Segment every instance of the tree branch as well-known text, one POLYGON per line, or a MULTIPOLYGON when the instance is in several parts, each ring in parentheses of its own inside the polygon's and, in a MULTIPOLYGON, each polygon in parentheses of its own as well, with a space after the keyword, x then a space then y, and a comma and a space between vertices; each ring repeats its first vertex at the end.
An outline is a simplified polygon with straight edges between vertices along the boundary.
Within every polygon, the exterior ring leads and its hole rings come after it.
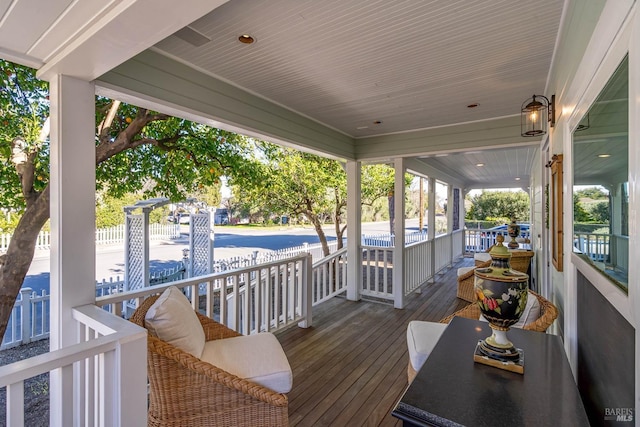
POLYGON ((113 101, 110 106, 107 113, 98 128, 98 132, 100 143, 103 143, 107 137, 115 116, 119 107, 121 103, 120 101, 113 101))

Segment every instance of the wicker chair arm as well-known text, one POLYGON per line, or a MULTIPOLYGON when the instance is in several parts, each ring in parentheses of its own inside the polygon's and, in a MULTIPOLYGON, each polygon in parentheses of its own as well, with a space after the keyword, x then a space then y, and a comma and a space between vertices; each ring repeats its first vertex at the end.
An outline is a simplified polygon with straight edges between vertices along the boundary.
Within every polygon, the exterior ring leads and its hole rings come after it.
POLYGON ((283 407, 288 405, 288 399, 286 395, 279 393, 257 384, 239 377, 219 368, 173 346, 152 336, 148 336, 148 348, 159 355, 174 361, 191 373, 198 374, 233 390, 246 394, 270 405, 283 407))
MULTIPOLYGON (((534 321, 524 326, 522 329, 540 332, 545 332, 557 317, 558 313, 557 309, 554 304, 547 300, 545 298, 533 291, 529 290, 530 293, 537 298, 540 305, 540 316, 534 321)), ((461 317, 478 320, 480 316, 481 312, 478 304, 473 303, 440 320, 440 323, 448 323, 455 317, 461 317)))
POLYGON ((444 323, 448 324, 455 317, 460 317, 477 320, 479 319, 481 312, 479 307, 477 303, 473 303, 440 320, 440 323, 444 323))
POLYGON ((529 290, 530 293, 534 295, 538 299, 540 306, 540 314, 539 318, 535 321, 529 324, 524 326, 523 329, 527 330, 531 330, 539 332, 545 332, 548 328, 558 316, 558 311, 555 305, 540 295, 533 291, 529 290))
POLYGON ((205 341, 209 341, 219 339, 230 338, 239 336, 243 335, 212 319, 197 312, 196 313, 203 328, 205 336, 205 341))

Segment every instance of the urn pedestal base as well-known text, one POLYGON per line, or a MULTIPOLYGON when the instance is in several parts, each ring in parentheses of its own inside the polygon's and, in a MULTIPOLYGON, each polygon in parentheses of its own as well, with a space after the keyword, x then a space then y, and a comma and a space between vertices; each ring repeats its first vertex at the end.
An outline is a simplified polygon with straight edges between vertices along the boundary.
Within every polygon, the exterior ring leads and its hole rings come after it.
POLYGON ((502 348, 492 346, 485 341, 487 340, 480 340, 477 344, 474 353, 474 361, 483 364, 505 370, 521 374, 524 374, 524 350, 513 347, 506 350, 502 348))

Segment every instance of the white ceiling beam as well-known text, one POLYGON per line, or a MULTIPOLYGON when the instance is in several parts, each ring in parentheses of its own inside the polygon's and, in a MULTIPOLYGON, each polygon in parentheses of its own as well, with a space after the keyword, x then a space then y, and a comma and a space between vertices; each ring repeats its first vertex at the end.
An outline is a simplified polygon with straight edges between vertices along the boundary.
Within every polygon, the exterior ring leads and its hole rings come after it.
POLYGON ((228 0, 182 0, 178 2, 171 0, 124 0, 100 17, 93 25, 73 40, 63 49, 46 62, 38 71, 38 78, 48 80, 57 74, 72 76, 87 81, 91 81, 203 16, 226 2, 228 0))

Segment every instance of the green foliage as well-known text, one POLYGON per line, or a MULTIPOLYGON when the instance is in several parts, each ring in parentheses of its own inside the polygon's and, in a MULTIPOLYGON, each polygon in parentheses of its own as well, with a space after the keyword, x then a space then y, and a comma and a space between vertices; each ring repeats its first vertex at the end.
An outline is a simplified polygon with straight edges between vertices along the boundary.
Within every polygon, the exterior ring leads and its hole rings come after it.
MULTIPOLYGON (((249 176, 254 172, 251 157, 254 145, 244 136, 152 112, 102 97, 96 97, 96 147, 110 145, 115 148, 99 161, 96 167, 96 187, 103 200, 97 203, 97 226, 109 226, 123 223, 123 214, 121 208, 133 199, 142 200, 152 197, 165 197, 178 202, 190 196, 204 201, 213 207, 220 203, 220 178, 225 175, 232 181, 235 176, 249 176), (112 121, 108 119, 113 105, 118 107, 112 121), (137 121, 143 121, 144 126, 136 127, 137 121)), ((48 83, 36 79, 35 70, 0 60, 0 172, 0 206, 20 214, 27 206, 22 185, 13 160, 12 141, 19 137, 27 143, 23 150, 34 168, 25 175, 33 180, 33 191, 38 195, 49 183, 49 140, 46 132, 41 132, 49 116, 48 83)), ((152 213, 152 219, 159 220, 163 212, 152 213)), ((16 226, 2 223, 0 227, 12 229, 16 226)))
POLYGON ((45 187, 48 180, 49 165, 48 160, 48 141, 41 141, 39 137, 45 122, 49 115, 48 83, 35 78, 35 70, 8 62, 0 59, 0 189, 0 206, 18 211, 24 209, 25 203, 21 190, 21 184, 12 157, 12 142, 19 137, 25 141, 25 147, 21 151, 32 158, 34 169, 34 189, 39 192, 45 187))
POLYGON ((472 204, 466 213, 466 220, 484 220, 488 218, 494 218, 499 219, 500 223, 510 222, 510 218, 515 217, 518 222, 529 222, 530 202, 528 194, 522 191, 513 192, 511 191, 484 191, 479 194, 472 196, 467 196, 467 198, 472 204))
POLYGON ((609 201, 605 201, 601 202, 593 203, 589 212, 594 221, 596 222, 605 224, 610 222, 610 216, 609 201))
POLYGON ((608 193, 599 187, 590 187, 579 190, 575 191, 574 195, 575 194, 580 198, 586 198, 596 200, 608 199, 608 193))
POLYGON ((266 143, 261 143, 261 160, 258 164, 259 172, 254 179, 242 180, 235 189, 234 194, 238 203, 250 212, 262 211, 278 215, 285 214, 291 216, 305 215, 320 218, 333 217, 337 206, 340 213, 346 204, 346 174, 339 162, 307 153, 300 152, 292 149, 282 148, 266 143))
MULTIPOLYGON (((236 180, 237 184, 233 189, 234 197, 231 202, 238 215, 251 217, 252 222, 263 220, 273 215, 306 216, 314 216, 322 223, 344 216, 346 209, 346 172, 340 162, 315 155, 285 148, 266 143, 261 143, 259 166, 260 172, 254 178, 240 181, 236 180)), ((394 169, 388 165, 377 164, 362 166, 361 191, 362 204, 366 206, 376 205, 374 211, 381 215, 380 211, 386 210, 388 195, 393 193, 394 185, 394 169)), ((412 178, 408 173, 406 178, 408 186, 412 178)))
POLYGON ((104 228, 113 227, 124 223, 124 207, 134 204, 139 199, 133 194, 128 194, 118 198, 107 195, 97 198, 96 205, 96 228, 104 228))
POLYGON ((0 212, 0 233, 12 233, 16 227, 19 219, 19 215, 8 212, 0 212))
POLYGON ((589 213, 584 208, 581 203, 577 193, 574 193, 573 196, 574 222, 590 222, 594 220, 589 213))

